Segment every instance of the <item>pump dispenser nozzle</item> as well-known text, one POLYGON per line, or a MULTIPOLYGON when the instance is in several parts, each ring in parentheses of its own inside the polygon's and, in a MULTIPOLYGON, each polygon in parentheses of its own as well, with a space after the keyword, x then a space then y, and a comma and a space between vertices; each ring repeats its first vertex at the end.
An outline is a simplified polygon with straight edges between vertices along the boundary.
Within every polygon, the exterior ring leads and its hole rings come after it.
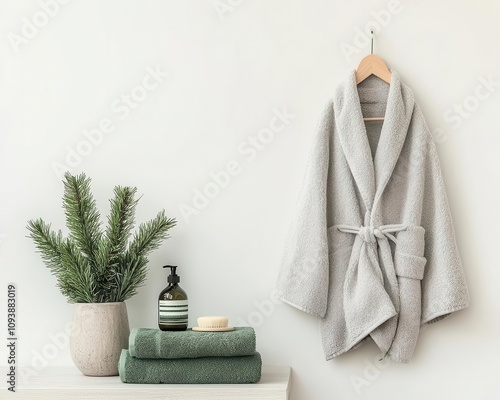
POLYGON ((167 266, 163 266, 163 268, 170 268, 171 270, 171 274, 168 276, 167 281, 169 283, 175 284, 180 282, 180 277, 176 272, 177 266, 165 265, 167 266))

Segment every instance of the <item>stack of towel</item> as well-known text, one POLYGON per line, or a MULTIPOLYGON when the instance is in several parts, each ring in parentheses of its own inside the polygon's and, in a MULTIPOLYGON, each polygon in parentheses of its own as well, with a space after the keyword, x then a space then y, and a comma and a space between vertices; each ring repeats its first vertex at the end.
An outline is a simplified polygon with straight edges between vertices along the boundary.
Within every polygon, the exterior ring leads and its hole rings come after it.
POLYGON ((119 365, 119 374, 122 382, 129 383, 207 384, 232 384, 255 383, 260 380, 262 363, 261 356, 256 350, 256 341, 254 329, 250 327, 241 327, 227 332, 166 331, 145 328, 133 329, 129 338, 129 349, 122 350, 119 365))

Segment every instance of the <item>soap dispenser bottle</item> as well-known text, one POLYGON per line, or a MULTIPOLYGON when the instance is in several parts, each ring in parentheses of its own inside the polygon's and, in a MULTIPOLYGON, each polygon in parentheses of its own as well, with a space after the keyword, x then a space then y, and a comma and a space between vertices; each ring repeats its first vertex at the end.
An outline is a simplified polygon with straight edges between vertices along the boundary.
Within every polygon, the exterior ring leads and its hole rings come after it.
POLYGON ((163 331, 182 331, 187 329, 188 323, 188 298, 187 294, 179 285, 180 277, 176 272, 177 266, 166 265, 162 268, 171 268, 171 273, 167 279, 169 285, 159 294, 158 309, 158 322, 159 328, 163 331))

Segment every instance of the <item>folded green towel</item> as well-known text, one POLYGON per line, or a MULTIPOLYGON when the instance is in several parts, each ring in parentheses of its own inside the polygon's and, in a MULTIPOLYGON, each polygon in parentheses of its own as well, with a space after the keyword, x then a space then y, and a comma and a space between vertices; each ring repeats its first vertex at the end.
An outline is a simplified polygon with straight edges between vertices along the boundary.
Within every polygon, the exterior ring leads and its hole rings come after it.
POLYGON ((185 331, 162 331, 158 329, 140 328, 133 329, 129 338, 129 349, 131 356, 139 358, 162 358, 166 359, 185 358, 218 357, 244 356, 254 354, 256 350, 256 340, 254 328, 248 327, 237 327, 233 331, 223 332, 201 332, 189 330, 185 331))
POLYGON ((259 353, 250 356, 228 357, 214 357, 183 359, 143 359, 132 357, 128 350, 124 349, 121 354, 119 364, 119 374, 123 383, 136 383, 155 384, 159 383, 178 384, 236 384, 255 383, 259 381, 261 377, 262 360, 259 353))

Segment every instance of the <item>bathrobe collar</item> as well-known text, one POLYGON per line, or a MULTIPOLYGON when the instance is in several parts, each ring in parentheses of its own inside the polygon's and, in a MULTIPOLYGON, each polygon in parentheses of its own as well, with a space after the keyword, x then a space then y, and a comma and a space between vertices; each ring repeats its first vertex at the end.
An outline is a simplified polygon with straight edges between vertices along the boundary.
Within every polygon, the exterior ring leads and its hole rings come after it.
POLYGON ((355 73, 353 69, 345 81, 340 84, 334 97, 333 105, 336 117, 335 122, 337 126, 342 147, 351 171, 367 210, 372 211, 376 207, 391 176, 402 149, 414 108, 414 98, 410 89, 401 83, 399 76, 396 71, 392 70, 392 77, 388 94, 386 110, 380 137, 374 159, 372 157, 362 113, 359 95, 355 77, 355 73))

